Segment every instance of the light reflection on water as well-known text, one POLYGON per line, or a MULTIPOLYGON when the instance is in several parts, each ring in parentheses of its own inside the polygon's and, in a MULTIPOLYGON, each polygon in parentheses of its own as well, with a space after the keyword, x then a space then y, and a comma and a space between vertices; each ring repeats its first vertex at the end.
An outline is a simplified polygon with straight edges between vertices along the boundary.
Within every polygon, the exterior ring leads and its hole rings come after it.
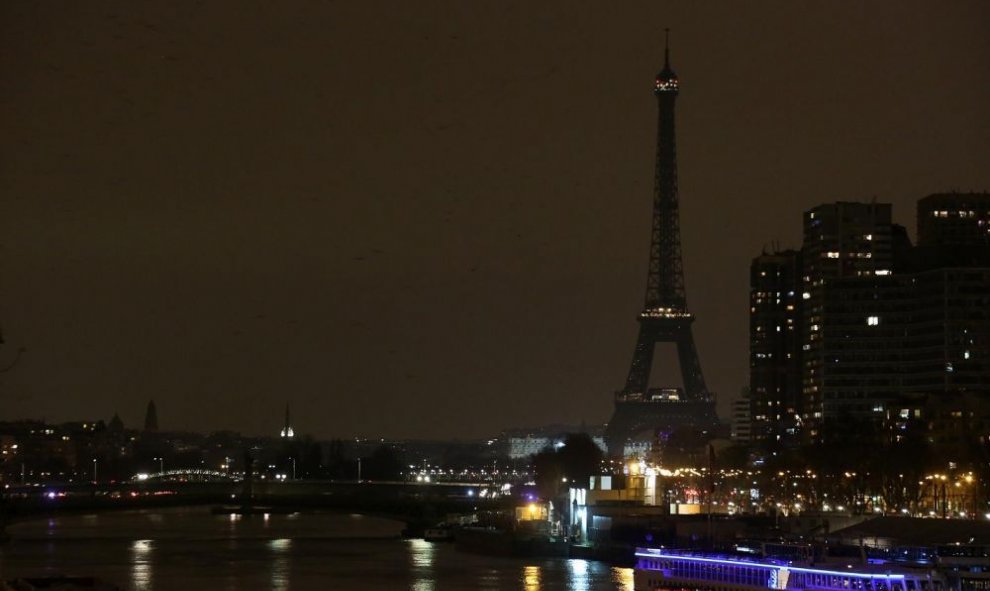
POLYGON ((290 571, 289 564, 292 539, 283 538, 269 541, 268 545, 274 555, 272 562, 270 588, 274 591, 289 591, 290 571))
POLYGON ((616 585, 616 591, 634 591, 634 570, 630 568, 611 567, 612 580, 616 585))
POLYGON ((421 539, 413 539, 409 541, 409 554, 412 566, 413 581, 411 587, 412 591, 434 591, 435 587, 435 582, 433 574, 433 570, 435 550, 434 544, 421 539))
POLYGON ((152 558, 153 544, 152 540, 143 539, 134 541, 131 545, 131 588, 135 591, 151 591, 153 588, 152 582, 153 576, 153 566, 152 558))
POLYGON ((539 566, 525 566, 523 574, 524 587, 525 591, 541 591, 541 570, 539 566))
POLYGON ((589 591, 590 588, 588 570, 589 570, 589 564, 587 560, 579 559, 572 559, 568 561, 570 578, 569 579, 569 589, 576 591, 589 591))
POLYGON ((15 543, 0 547, 0 571, 7 577, 65 573, 93 575, 131 591, 240 591, 245 589, 367 591, 471 589, 475 591, 633 591, 632 570, 587 560, 493 557, 459 552, 454 545, 397 539, 402 524, 374 518, 332 514, 244 516, 213 515, 202 509, 171 509, 72 516, 18 523, 7 528, 15 543))

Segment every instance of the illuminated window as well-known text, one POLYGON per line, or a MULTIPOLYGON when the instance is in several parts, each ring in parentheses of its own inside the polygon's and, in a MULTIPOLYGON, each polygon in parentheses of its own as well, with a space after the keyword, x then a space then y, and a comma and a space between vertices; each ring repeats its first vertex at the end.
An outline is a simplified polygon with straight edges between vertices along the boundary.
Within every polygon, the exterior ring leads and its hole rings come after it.
POLYGON ((879 325, 879 317, 877 316, 869 316, 867 319, 867 325, 871 326, 875 326, 879 325))

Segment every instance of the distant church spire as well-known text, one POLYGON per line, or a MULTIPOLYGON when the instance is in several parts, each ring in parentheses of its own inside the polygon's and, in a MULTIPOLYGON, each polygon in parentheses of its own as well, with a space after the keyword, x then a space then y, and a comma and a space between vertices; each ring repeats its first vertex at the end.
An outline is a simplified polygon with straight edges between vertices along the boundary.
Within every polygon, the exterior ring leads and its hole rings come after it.
POLYGON ((144 430, 147 432, 157 432, 159 428, 156 406, 152 399, 148 404, 145 417, 144 430))
POLYGON ((294 438, 294 432, 291 426, 290 417, 290 408, 287 402, 285 412, 285 419, 284 426, 280 434, 282 438, 294 438))

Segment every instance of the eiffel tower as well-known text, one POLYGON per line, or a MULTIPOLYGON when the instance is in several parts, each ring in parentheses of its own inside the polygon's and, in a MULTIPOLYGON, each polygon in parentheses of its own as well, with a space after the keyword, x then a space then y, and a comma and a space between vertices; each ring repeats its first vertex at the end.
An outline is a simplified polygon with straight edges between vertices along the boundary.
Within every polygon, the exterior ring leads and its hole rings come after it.
POLYGON ((659 110, 650 255, 644 308, 638 318, 640 328, 625 387, 615 394, 615 410, 605 432, 610 456, 620 457, 627 442, 632 440, 651 441, 682 428, 708 430, 717 424, 713 395, 707 391, 691 328, 694 317, 688 310, 685 292, 680 238, 675 135, 675 102, 679 91, 678 78, 670 66, 668 29, 664 65, 657 77, 654 91, 659 110), (648 388, 656 343, 676 343, 683 388, 648 388))

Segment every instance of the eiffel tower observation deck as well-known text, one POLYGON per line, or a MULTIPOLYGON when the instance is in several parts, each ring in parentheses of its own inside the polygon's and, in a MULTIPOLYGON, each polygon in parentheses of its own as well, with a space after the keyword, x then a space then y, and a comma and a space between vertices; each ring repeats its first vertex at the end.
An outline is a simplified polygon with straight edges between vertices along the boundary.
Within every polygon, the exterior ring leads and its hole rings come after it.
POLYGON ((615 394, 615 411, 605 433, 610 455, 621 456, 628 441, 660 441, 677 430, 690 429, 699 432, 709 431, 718 424, 713 396, 706 387, 691 328, 694 318, 688 309, 684 281, 680 234, 675 131, 675 104, 679 91, 679 80, 670 65, 669 36, 668 32, 663 69, 657 74, 654 92, 658 102, 658 122, 651 241, 644 307, 638 317, 640 328, 625 386, 615 394), (683 388, 670 387, 650 388, 650 380, 656 343, 675 343, 683 388))

